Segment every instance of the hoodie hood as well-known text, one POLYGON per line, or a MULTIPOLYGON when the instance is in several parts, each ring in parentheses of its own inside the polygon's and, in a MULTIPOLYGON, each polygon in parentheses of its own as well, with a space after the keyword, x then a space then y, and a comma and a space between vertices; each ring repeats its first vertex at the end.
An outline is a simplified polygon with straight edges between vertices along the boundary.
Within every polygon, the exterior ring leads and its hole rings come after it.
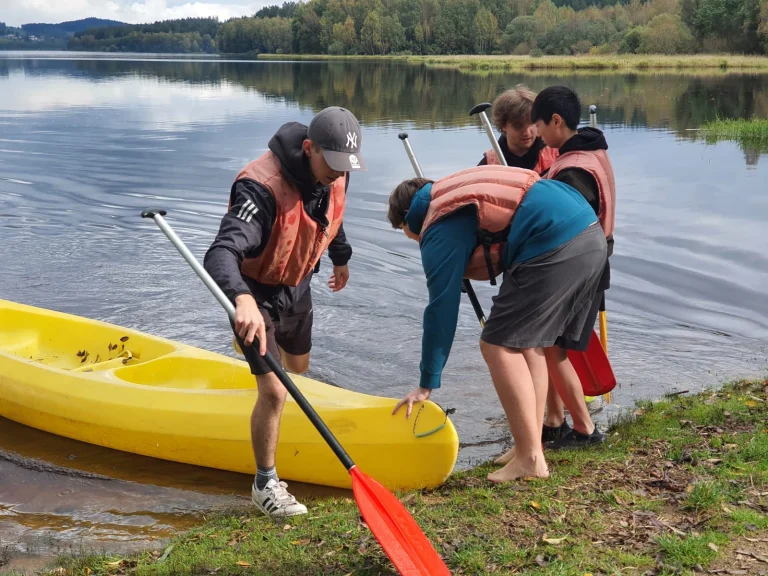
POLYGON ((277 156, 281 163, 284 176, 296 185, 302 197, 306 212, 323 226, 329 225, 326 215, 330 197, 330 186, 318 186, 315 181, 310 168, 309 161, 303 150, 303 141, 307 138, 308 126, 297 122, 290 122, 282 125, 270 140, 268 144, 269 149, 277 156))
POLYGON ((409 230, 415 234, 420 235, 429 207, 431 196, 432 183, 427 183, 417 191, 413 198, 410 206, 406 214, 405 221, 407 223, 409 230))
POLYGON ((588 127, 578 129, 578 133, 569 139, 559 150, 560 154, 564 154, 568 152, 579 151, 588 151, 607 150, 608 146, 602 131, 596 128, 588 127))
POLYGON ((515 155, 508 147, 506 137, 503 133, 498 140, 500 148, 504 156, 508 166, 517 167, 533 170, 539 160, 539 156, 541 151, 546 145, 540 137, 536 137, 532 145, 524 155, 520 156, 515 155))
POLYGON ((308 159, 303 150, 303 142, 307 137, 308 126, 297 122, 290 122, 281 126, 268 143, 268 147, 279 159, 283 167, 284 174, 294 183, 298 186, 303 196, 307 193, 315 196, 317 192, 322 192, 324 186, 318 190, 311 172, 308 159))

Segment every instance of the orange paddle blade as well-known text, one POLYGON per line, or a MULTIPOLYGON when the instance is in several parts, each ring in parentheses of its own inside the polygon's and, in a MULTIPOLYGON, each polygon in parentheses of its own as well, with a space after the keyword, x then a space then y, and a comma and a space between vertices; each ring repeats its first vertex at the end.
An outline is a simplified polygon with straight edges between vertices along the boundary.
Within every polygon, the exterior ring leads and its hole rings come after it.
POLYGON ((615 387, 617 382, 608 358, 597 334, 593 331, 587 350, 583 352, 568 350, 568 357, 580 380, 585 396, 599 396, 609 392, 615 387))
POLYGON ((450 576, 450 571, 414 519, 402 503, 388 490, 382 485, 362 472, 355 466, 349 470, 351 475, 353 492, 363 518, 374 536, 401 575, 406 576, 450 576))

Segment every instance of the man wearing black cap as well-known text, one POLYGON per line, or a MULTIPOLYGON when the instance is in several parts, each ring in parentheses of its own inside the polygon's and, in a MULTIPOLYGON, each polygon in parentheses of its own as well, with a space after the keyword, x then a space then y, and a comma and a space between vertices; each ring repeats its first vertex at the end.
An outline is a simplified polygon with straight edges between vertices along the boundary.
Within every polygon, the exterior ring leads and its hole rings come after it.
POLYGON ((366 170, 360 152, 362 140, 359 123, 351 111, 338 107, 329 107, 318 113, 308 126, 294 122, 283 124, 269 142, 267 152, 243 168, 231 187, 228 212, 223 216, 218 234, 205 256, 204 267, 235 305, 236 315, 233 325, 236 340, 257 379, 258 397, 251 418, 251 432, 257 472, 252 491, 253 503, 268 516, 289 516, 306 513, 307 509, 287 491, 287 485, 278 479, 275 464, 280 419, 287 392, 263 358, 266 349, 290 371, 300 374, 308 369, 311 345, 312 317, 311 279, 326 248, 334 267, 327 285, 335 292, 344 288, 349 276, 347 264, 353 252, 343 231, 343 213, 350 172, 366 170), (251 348, 255 337, 261 349, 257 355, 251 348))

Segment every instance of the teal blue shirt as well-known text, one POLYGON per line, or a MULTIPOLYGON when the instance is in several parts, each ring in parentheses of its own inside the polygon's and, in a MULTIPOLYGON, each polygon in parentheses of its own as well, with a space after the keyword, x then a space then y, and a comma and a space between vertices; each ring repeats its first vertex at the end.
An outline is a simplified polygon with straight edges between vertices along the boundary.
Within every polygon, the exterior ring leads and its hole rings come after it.
MULTIPOLYGON (((432 389, 440 387, 441 375, 448 358, 456 330, 464 271, 477 244, 476 236, 478 225, 477 212, 473 205, 447 215, 433 224, 420 239, 421 258, 427 281, 429 300, 423 316, 423 327, 420 387, 432 389)), ((523 262, 552 250, 569 241, 597 221, 594 211, 581 194, 569 185, 553 180, 540 180, 531 187, 516 211, 503 253, 503 264, 508 270, 514 263, 523 262)), ((416 193, 405 219, 411 231, 419 235, 429 207, 432 184, 427 184, 416 193)))

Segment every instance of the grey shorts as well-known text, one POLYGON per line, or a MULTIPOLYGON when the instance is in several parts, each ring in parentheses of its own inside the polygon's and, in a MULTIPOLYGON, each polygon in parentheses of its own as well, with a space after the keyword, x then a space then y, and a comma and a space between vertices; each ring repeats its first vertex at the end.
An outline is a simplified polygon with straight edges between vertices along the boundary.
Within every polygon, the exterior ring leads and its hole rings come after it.
POLYGON ((587 323, 607 256, 607 245, 602 228, 596 223, 568 242, 542 255, 518 264, 504 272, 503 279, 498 295, 494 297, 490 314, 481 335, 481 339, 490 344, 519 349, 553 346, 559 338, 579 341, 587 323))

